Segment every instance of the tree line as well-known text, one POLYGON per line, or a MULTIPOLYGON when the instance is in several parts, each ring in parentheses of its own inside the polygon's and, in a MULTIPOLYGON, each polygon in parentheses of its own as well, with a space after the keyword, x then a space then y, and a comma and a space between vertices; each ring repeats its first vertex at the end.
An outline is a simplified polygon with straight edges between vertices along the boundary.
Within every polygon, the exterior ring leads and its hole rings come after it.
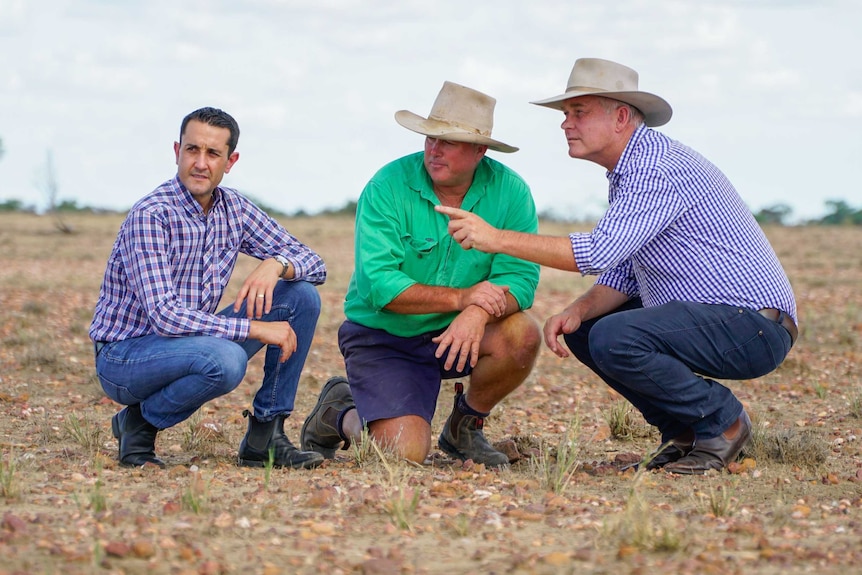
MULTIPOLYGON (((862 208, 854 207, 844 200, 828 200, 824 203, 827 209, 825 216, 804 221, 801 225, 848 225, 857 226, 862 225, 862 208)), ((57 199, 57 185, 49 152, 47 167, 49 186, 49 212, 56 214, 61 213, 110 213, 116 211, 97 207, 79 205, 75 199, 57 199)), ((356 211, 356 202, 352 200, 337 208, 327 208, 313 214, 301 209, 291 213, 284 212, 249 195, 248 197, 265 211, 274 217, 312 217, 316 215, 353 215, 356 211)), ((755 219, 762 225, 786 226, 791 219, 793 210, 786 204, 776 204, 754 212, 755 219)), ((27 204, 17 199, 0 200, 0 212, 38 213, 36 206, 27 204)), ((561 222, 573 222, 573 218, 561 217, 559 213, 551 209, 538 213, 541 220, 561 222)), ((2 138, 0 138, 0 161, 3 157, 4 151, 2 138)))

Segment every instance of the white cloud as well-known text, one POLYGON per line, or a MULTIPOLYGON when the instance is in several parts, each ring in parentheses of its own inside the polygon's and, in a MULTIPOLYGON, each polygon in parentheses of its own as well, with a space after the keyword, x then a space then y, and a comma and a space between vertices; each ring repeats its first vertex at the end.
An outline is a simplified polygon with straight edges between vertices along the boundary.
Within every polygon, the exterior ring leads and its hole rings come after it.
POLYGON ((398 108, 426 114, 443 80, 454 80, 487 92, 498 99, 495 135, 522 148, 516 155, 498 156, 528 178, 541 208, 575 209, 595 214, 604 201, 606 185, 601 167, 567 158, 556 113, 529 105, 528 101, 561 92, 576 56, 606 57, 633 66, 640 72, 641 87, 669 99, 675 110, 674 120, 662 130, 704 152, 729 174, 754 209, 778 196, 811 215, 824 206, 814 189, 847 189, 826 169, 836 152, 856 158, 862 151, 846 122, 862 115, 861 64, 849 56, 862 50, 856 30, 862 11, 856 0, 826 0, 820 3, 749 1, 622 0, 616 3, 561 0, 466 3, 460 1, 278 0, 187 2, 118 2, 103 0, 0 0, 0 53, 15 55, 0 59, 0 135, 7 153, 0 163, 0 200, 32 194, 32 173, 52 148, 64 192, 84 204, 126 207, 174 172, 171 146, 183 114, 202 105, 222 106, 240 120, 242 161, 225 180, 284 210, 330 208, 356 196, 367 178, 386 161, 419 148, 422 138, 399 127, 391 117, 398 108), (799 138, 830 142, 830 146, 799 146, 799 138))

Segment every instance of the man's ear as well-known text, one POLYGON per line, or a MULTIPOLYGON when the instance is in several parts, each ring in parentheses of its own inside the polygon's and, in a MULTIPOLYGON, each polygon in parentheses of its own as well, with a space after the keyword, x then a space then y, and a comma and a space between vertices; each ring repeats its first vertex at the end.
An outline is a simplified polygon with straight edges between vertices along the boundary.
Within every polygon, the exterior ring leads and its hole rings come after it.
POLYGON ((173 146, 175 154, 175 162, 178 166, 179 165, 179 161, 180 143, 178 142, 174 142, 174 146, 173 146))
POLYGON ((629 107, 625 105, 620 105, 616 110, 617 131, 623 131, 629 123, 631 119, 631 111, 629 107))
POLYGON ((225 172, 225 173, 229 173, 233 165, 238 161, 239 157, 239 153, 238 152, 234 152, 229 156, 228 161, 226 165, 225 172))

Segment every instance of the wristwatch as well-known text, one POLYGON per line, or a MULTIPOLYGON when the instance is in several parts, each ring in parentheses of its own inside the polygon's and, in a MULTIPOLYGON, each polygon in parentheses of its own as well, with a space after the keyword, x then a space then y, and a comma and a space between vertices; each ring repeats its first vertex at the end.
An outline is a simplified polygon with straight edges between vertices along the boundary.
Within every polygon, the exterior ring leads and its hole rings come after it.
POLYGON ((291 264, 287 259, 277 254, 274 259, 281 263, 283 267, 281 272, 278 277, 285 280, 285 276, 289 269, 291 264))

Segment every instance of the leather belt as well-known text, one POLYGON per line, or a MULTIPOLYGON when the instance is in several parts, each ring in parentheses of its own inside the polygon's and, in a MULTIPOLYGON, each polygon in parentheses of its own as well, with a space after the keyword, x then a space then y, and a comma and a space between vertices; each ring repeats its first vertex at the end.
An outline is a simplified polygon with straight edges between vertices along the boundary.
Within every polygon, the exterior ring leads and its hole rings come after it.
POLYGON ((94 343, 94 347, 95 355, 98 356, 101 351, 101 349, 105 346, 107 342, 99 341, 95 342, 94 343))
POLYGON ((774 308, 765 308, 758 311, 759 314, 770 320, 780 324, 789 334, 791 338, 791 345, 793 345, 797 339, 798 335, 798 329, 792 318, 789 315, 782 311, 774 308))

